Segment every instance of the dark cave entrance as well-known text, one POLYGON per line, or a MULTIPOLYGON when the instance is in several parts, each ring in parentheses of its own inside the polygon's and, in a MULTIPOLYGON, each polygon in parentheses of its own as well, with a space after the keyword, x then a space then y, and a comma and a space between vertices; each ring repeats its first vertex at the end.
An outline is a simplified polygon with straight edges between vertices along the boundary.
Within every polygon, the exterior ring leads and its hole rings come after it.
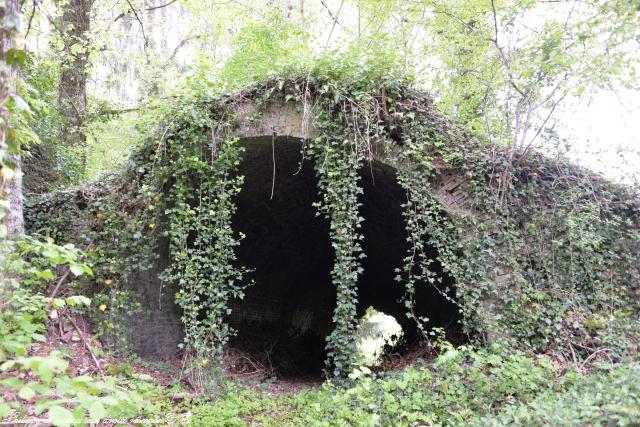
MULTIPOLYGON (((318 200, 317 182, 311 161, 306 160, 300 168, 300 140, 279 136, 272 145, 272 137, 242 139, 242 144, 246 149, 240 171, 245 177, 243 189, 237 198, 237 212, 233 220, 235 229, 246 236, 238 249, 238 262, 254 270, 251 277, 256 283, 247 289, 244 300, 234 301, 230 321, 237 333, 231 343, 233 347, 246 352, 281 377, 319 375, 324 367, 325 351, 325 338, 333 329, 332 318, 336 294, 330 276, 333 263, 333 251, 330 244, 328 220, 317 215, 312 203, 318 200), (272 198, 273 162, 272 148, 275 148, 275 182, 272 198)), ((396 181, 394 169, 378 161, 365 167, 361 174, 364 191, 361 212, 365 220, 362 226, 364 237, 363 248, 367 256, 363 262, 364 272, 358 283, 358 316, 362 317, 368 307, 393 316, 402 328, 406 342, 418 341, 419 333, 413 321, 406 316, 404 304, 400 301, 404 292, 403 286, 394 281, 395 269, 401 266, 407 247, 402 208, 406 196, 396 181)), ((415 314, 430 318, 430 326, 441 326, 454 335, 459 335, 459 308, 447 300, 433 287, 425 285, 417 287, 415 314)), ((443 286, 453 287, 453 280, 445 275, 436 260, 433 267, 442 277, 443 286)))

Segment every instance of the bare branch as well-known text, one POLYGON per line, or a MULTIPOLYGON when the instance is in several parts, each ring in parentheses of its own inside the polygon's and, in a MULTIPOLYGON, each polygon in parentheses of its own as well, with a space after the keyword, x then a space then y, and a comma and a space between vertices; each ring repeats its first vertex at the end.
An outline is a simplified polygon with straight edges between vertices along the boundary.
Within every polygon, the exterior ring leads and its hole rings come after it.
POLYGON ((155 6, 145 9, 145 11, 151 11, 163 8, 168 6, 176 2, 178 0, 171 0, 161 5, 155 6))
POLYGON ((565 93, 555 102, 545 118, 542 124, 539 128, 535 134, 521 153, 520 158, 522 158, 530 148, 537 138, 542 132, 546 127, 548 121, 549 121, 558 105, 562 102, 562 100, 566 97, 567 93, 565 93))
POLYGON ((174 60, 180 49, 185 46, 191 41, 196 40, 198 40, 204 36, 204 34, 197 34, 195 35, 187 35, 174 49, 169 57, 168 62, 174 60))
POLYGON ((144 25, 137 12, 137 11, 132 4, 130 0, 126 0, 128 4, 130 9, 133 13, 140 26, 143 39, 144 43, 143 48, 148 62, 147 46, 148 48, 148 39, 145 33, 144 25))
MULTIPOLYGON (((171 0, 161 5, 151 7, 143 9, 141 10, 146 11, 152 11, 166 7, 178 1, 179 0, 171 0)), ((115 22, 129 14, 127 12, 123 12, 121 13, 115 17, 113 21, 115 22)), ((131 3, 128 2, 130 7, 134 13, 135 15, 135 12, 131 6, 131 3)))
POLYGON ((441 14, 446 16, 452 19, 457 22, 463 26, 468 30, 473 33, 481 39, 487 41, 493 41, 485 37, 475 29, 475 28, 459 17, 443 9, 437 10, 439 9, 433 9, 433 12, 437 14, 441 14))
POLYGON ((494 26, 494 36, 493 41, 496 45, 497 47, 498 43, 498 27, 497 14, 494 2, 494 0, 491 0, 491 6, 493 18, 494 26))
POLYGON ((32 26, 32 22, 35 14, 36 8, 36 1, 34 0, 33 3, 31 12, 29 17, 28 20, 27 30, 26 30, 24 38, 26 42, 26 40, 30 32, 32 26))
POLYGON ((518 86, 515 82, 507 55, 505 54, 504 50, 500 45, 498 39, 498 35, 499 31, 498 27, 497 12, 495 7, 494 0, 491 0, 491 6, 493 18, 494 26, 494 38, 491 40, 497 50, 502 63, 507 73, 508 78, 508 82, 521 96, 526 98, 527 94, 520 88, 518 86))
POLYGON ((64 32, 60 29, 55 21, 41 6, 37 0, 34 0, 34 5, 44 15, 52 26, 60 35, 64 37, 64 32))
MULTIPOLYGON (((333 24, 327 39, 325 46, 325 51, 327 49, 333 33, 336 25, 338 21, 339 16, 345 0, 341 0, 341 2, 337 12, 334 19, 333 24)), ((322 2, 324 5, 324 0, 322 2)), ((327 10, 329 10, 328 8, 327 6, 327 10)))
POLYGON ((87 351, 88 351, 94 364, 99 372, 103 374, 103 370, 99 361, 96 357, 87 339, 73 318, 69 314, 65 312, 64 314, 70 322, 78 334, 87 351))

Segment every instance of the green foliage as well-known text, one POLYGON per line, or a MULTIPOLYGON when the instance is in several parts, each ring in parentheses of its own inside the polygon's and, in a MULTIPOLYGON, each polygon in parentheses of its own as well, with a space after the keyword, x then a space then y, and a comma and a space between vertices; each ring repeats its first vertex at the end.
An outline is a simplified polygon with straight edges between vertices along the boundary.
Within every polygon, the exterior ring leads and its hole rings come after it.
POLYGON ((65 269, 75 277, 87 274, 92 275, 92 270, 81 259, 81 254, 73 245, 59 246, 50 241, 42 241, 29 237, 19 240, 2 242, 0 246, 1 266, 4 277, 1 289, 5 307, 0 314, 0 330, 4 338, 0 348, 0 360, 3 361, 12 356, 25 356, 33 341, 44 341, 46 313, 45 309, 49 303, 62 307, 67 306, 72 307, 86 302, 70 296, 67 300, 56 298, 52 300, 35 292, 42 291, 45 285, 57 278, 56 269, 65 269), (23 280, 18 281, 19 276, 23 280))
MULTIPOLYGON (((113 203, 112 194, 97 185, 85 186, 79 193, 73 190, 47 194, 41 198, 41 207, 45 207, 48 212, 40 211, 27 216, 27 227, 59 242, 70 242, 87 247, 86 254, 93 267, 94 278, 78 283, 78 289, 91 296, 94 302, 91 312, 101 338, 115 350, 126 354, 130 349, 128 339, 130 333, 128 319, 135 315, 141 315, 140 304, 135 298, 129 281, 134 273, 149 270, 157 258, 157 244, 145 238, 149 232, 153 234, 158 221, 155 195, 148 187, 139 187, 139 181, 121 183, 111 176, 103 179, 111 185, 117 185, 119 194, 125 195, 129 202, 117 205, 113 203), (102 244, 97 242, 112 242, 118 245, 102 244)), ((27 211, 31 206, 27 200, 27 211)))
POLYGON ((286 403, 286 398, 281 399, 271 398, 265 393, 252 390, 240 384, 236 384, 235 388, 230 388, 229 392, 223 395, 213 404, 201 402, 192 406, 192 417, 189 425, 196 426, 205 425, 215 427, 242 427, 248 425, 275 426, 290 425, 289 423, 302 422, 298 414, 292 414, 288 413, 290 409, 286 403))
POLYGON ((114 116, 100 115, 92 118, 85 126, 87 139, 86 150, 86 164, 82 180, 91 182, 103 178, 125 162, 142 143, 147 131, 144 127, 145 123, 144 115, 131 112, 114 116))
POLYGON ((146 134, 144 119, 148 113, 117 109, 108 101, 90 98, 88 101, 90 109, 81 129, 87 140, 84 144, 70 146, 60 140, 61 131, 66 125, 60 113, 59 94, 59 85, 61 70, 61 57, 33 51, 28 57, 18 89, 21 96, 16 104, 15 112, 16 128, 23 148, 26 190, 38 194, 91 181, 123 164, 127 158, 146 134))
POLYGON ((302 75, 312 79, 336 81, 345 86, 352 84, 373 89, 382 81, 412 80, 413 71, 405 63, 406 56, 396 49, 396 39, 386 34, 371 35, 320 50, 314 50, 310 44, 310 36, 304 27, 283 17, 278 11, 270 11, 266 15, 245 24, 231 40, 231 53, 221 66, 201 55, 189 66, 190 70, 181 81, 178 90, 169 92, 181 98, 202 99, 208 97, 218 97, 231 91, 236 91, 271 80, 295 79, 302 75))
POLYGON ((31 131, 37 144, 24 146, 25 157, 25 186, 28 191, 40 193, 52 190, 80 182, 82 174, 78 159, 82 153, 77 148, 65 147, 59 140, 59 136, 62 119, 57 109, 59 73, 57 59, 52 59, 30 54, 24 70, 23 78, 20 83, 20 91, 31 113, 27 121, 20 127, 31 131))
MULTIPOLYGON (((149 233, 153 233, 157 221, 155 207, 155 193, 146 187, 139 187, 139 182, 121 183, 112 181, 115 185, 119 185, 119 190, 131 202, 125 205, 126 212, 122 212, 123 206, 114 205, 110 195, 98 190, 90 195, 93 201, 90 214, 90 225, 82 223, 81 227, 86 227, 86 239, 90 242, 117 242, 117 245, 97 245, 88 249, 88 255, 92 261, 96 280, 85 287, 85 291, 91 294, 95 302, 92 313, 94 320, 99 327, 99 334, 108 346, 121 353, 126 353, 130 351, 128 338, 131 334, 128 319, 142 314, 140 303, 135 297, 130 282, 135 272, 150 270, 157 258, 156 250, 157 245, 142 237, 149 233)), ((67 206, 67 209, 77 212, 78 206, 67 206)))
MULTIPOLYGON (((630 360, 637 356, 638 270, 638 213, 633 194, 569 165, 566 169, 534 153, 511 160, 512 152, 495 148, 489 157, 484 142, 473 140, 432 109, 429 98, 389 76, 376 80, 365 72, 360 80, 332 80, 311 75, 304 78, 271 80, 246 91, 260 109, 273 100, 312 102, 317 108, 313 123, 319 137, 306 142, 303 154, 314 160, 320 184, 319 213, 328 215, 336 257, 332 277, 338 296, 334 318, 335 330, 327 339, 328 370, 333 377, 352 379, 347 390, 328 385, 320 392, 300 395, 309 408, 303 415, 307 425, 384 424, 400 419, 405 423, 465 424, 483 416, 514 417, 511 404, 540 398, 540 408, 548 408, 551 393, 565 393, 564 385, 554 384, 554 372, 545 361, 533 361, 513 349, 508 356, 463 348, 446 350, 432 369, 413 369, 377 381, 367 370, 355 368, 356 289, 361 257, 358 205, 359 186, 357 171, 372 155, 396 166, 400 185, 406 190, 405 216, 410 246, 397 280, 405 286, 407 311, 427 337, 430 327, 427 319, 413 315, 413 296, 418 286, 440 286, 428 248, 436 247, 440 264, 456 281, 456 301, 462 309, 465 330, 474 338, 508 342, 509 348, 552 352, 557 358, 584 364, 606 354, 612 360, 630 360), (440 186, 452 175, 465 194, 461 200, 448 201, 440 186)), ((234 265, 237 242, 230 221, 235 209, 233 198, 241 188, 243 178, 235 174, 243 151, 227 135, 237 118, 230 113, 235 97, 198 94, 179 98, 155 138, 148 141, 122 176, 108 181, 115 190, 89 192, 90 217, 85 226, 96 255, 96 278, 109 290, 94 297, 112 313, 129 305, 117 300, 126 291, 131 273, 151 267, 159 231, 169 238, 172 264, 164 273, 165 281, 178 285, 177 303, 182 307, 192 379, 210 396, 219 396, 220 406, 198 408, 202 420, 222 419, 231 424, 246 412, 290 411, 301 402, 258 403, 255 396, 228 404, 222 388, 220 362, 223 348, 232 332, 225 322, 231 298, 242 298, 244 268, 234 265)), ((46 210, 60 207, 49 199, 36 217, 36 226, 59 232, 60 224, 51 226, 46 210)), ((614 416, 632 417, 627 402, 612 396, 623 403, 614 416)), ((558 411, 565 411, 572 400, 571 390, 558 411)), ((525 416, 544 416, 535 408, 525 416)), ((453 290, 443 289, 443 295, 452 299, 453 290)), ((603 405, 596 395, 594 406, 603 405)), ((70 212, 79 213, 78 204, 70 212)))
POLYGON ((46 314, 44 310, 46 302, 45 298, 38 295, 33 295, 29 290, 15 290, 10 292, 8 297, 17 308, 13 310, 4 310, 0 316, 0 330, 4 337, 0 351, 0 358, 4 360, 11 355, 26 355, 29 347, 33 341, 45 341, 45 332, 44 321, 46 318, 46 314))
POLYGON ((570 426, 589 425, 611 425, 628 426, 637 425, 640 421, 640 366, 637 364, 604 366, 595 374, 587 376, 573 376, 564 380, 562 386, 563 392, 559 395, 551 392, 541 393, 539 397, 531 401, 522 401, 504 408, 493 417, 481 417, 472 424, 479 426, 492 426, 515 425, 519 426, 542 425, 570 426))
POLYGON ((43 106, 42 101, 38 99, 38 90, 25 82, 20 81, 17 90, 18 93, 12 96, 7 103, 7 105, 11 112, 10 121, 10 126, 16 131, 12 136, 20 150, 25 151, 34 145, 42 143, 33 125, 33 121, 38 117, 40 110, 43 106))
POLYGON ((34 341, 45 342, 48 309, 77 311, 91 304, 91 300, 81 295, 73 295, 65 298, 45 297, 41 292, 46 284, 59 282, 58 272, 66 270, 72 277, 94 275, 91 269, 84 261, 84 254, 70 244, 59 246, 49 240, 41 241, 31 237, 26 237, 20 240, 2 242, 3 260, 2 271, 5 275, 1 290, 4 306, 0 318, 0 329, 3 339, 0 349, 0 371, 2 375, 0 382, 4 397, 0 398, 0 417, 5 418, 12 410, 24 417, 25 404, 32 403, 35 416, 44 414, 55 425, 68 425, 72 423, 83 423, 87 419, 99 420, 106 418, 131 418, 154 408, 149 399, 160 394, 155 386, 146 385, 151 378, 143 375, 131 374, 129 379, 112 376, 73 376, 69 374, 69 364, 60 351, 53 350, 47 354, 30 355, 30 347, 34 341))
POLYGON ((366 371, 359 371, 360 379, 356 385, 343 391, 335 390, 331 385, 325 386, 325 399, 315 399, 307 416, 311 425, 348 425, 350 419, 356 425, 412 425, 417 424, 462 425, 479 414, 490 412, 514 401, 527 401, 542 389, 551 385, 554 377, 553 366, 542 358, 538 363, 519 352, 504 356, 494 352, 476 351, 465 347, 450 348, 441 354, 431 368, 409 368, 402 372, 390 374, 382 379, 375 379, 366 371))
POLYGON ((377 34, 370 37, 364 37, 357 40, 322 52, 315 55, 301 75, 307 74, 311 77, 335 81, 344 86, 355 85, 361 90, 373 91, 380 88, 382 82, 393 84, 392 82, 405 84, 414 80, 414 74, 412 70, 404 65, 403 57, 399 51, 394 48, 394 41, 390 36, 383 34, 377 34))
MULTIPOLYGON (((438 259, 445 270, 455 277, 460 277, 460 271, 456 271, 456 257, 454 249, 457 245, 457 240, 438 201, 435 190, 430 184, 436 171, 432 163, 432 158, 421 151, 425 145, 413 144, 407 147, 401 157, 413 160, 413 165, 407 165, 399 170, 398 181, 407 193, 407 201, 403 207, 409 244, 402 268, 396 268, 396 281, 405 286, 404 302, 407 316, 415 321, 424 338, 429 339, 429 318, 415 315, 414 310, 415 304, 414 297, 417 286, 423 285, 432 286, 446 299, 457 304, 450 296, 452 289, 442 289, 442 278, 430 268, 435 261, 429 251, 430 246, 436 247, 439 254, 438 259)), ((428 138, 423 144, 430 144, 428 138)))
MULTIPOLYGON (((90 115, 85 132, 89 138, 87 174, 78 171, 72 161, 84 153, 56 149, 59 124, 54 116, 58 75, 66 56, 43 48, 28 57, 25 76, 47 102, 47 111, 36 110, 30 124, 36 123, 36 133, 46 144, 41 154, 54 159, 50 164, 57 173, 69 175, 69 184, 96 177, 99 158, 110 166, 122 162, 127 140, 139 140, 139 130, 122 129, 131 123, 126 117, 109 120, 115 132, 105 132, 101 104, 113 102, 111 97, 139 100, 144 113, 169 103, 177 93, 191 90, 212 95, 240 89, 276 75, 322 76, 341 81, 359 81, 384 75, 411 79, 433 91, 440 109, 483 138, 510 145, 516 139, 524 144, 540 138, 554 141, 554 110, 564 99, 588 95, 598 88, 620 85, 631 88, 637 86, 635 45, 638 35, 637 5, 632 2, 615 3, 598 1, 571 2, 513 1, 419 1, 411 2, 370 0, 346 1, 336 5, 257 0, 249 7, 240 2, 212 8, 195 1, 180 2, 180 26, 171 26, 171 20, 156 19, 161 12, 176 17, 177 4, 140 14, 142 27, 148 26, 146 37, 128 37, 140 28, 120 17, 132 15, 127 4, 109 1, 93 5, 91 29, 82 43, 70 43, 74 54, 89 54, 97 79, 94 99, 89 99, 90 115), (518 126, 515 120, 516 112, 526 125, 518 126), (166 36, 180 27, 175 39, 166 36)), ((43 43, 40 38, 50 38, 51 45, 61 49, 66 44, 59 31, 53 31, 49 22, 64 8, 36 9, 31 42, 43 43)), ((36 170, 46 178, 39 180, 45 187, 50 170, 45 167, 36 170)), ((143 5, 134 2, 132 7, 142 13, 143 5)))
POLYGON ((43 285, 55 278, 54 270, 61 267, 66 267, 76 277, 86 274, 93 275, 92 271, 87 264, 80 262, 82 254, 78 248, 71 244, 61 246, 55 245, 51 239, 40 240, 27 236, 22 239, 14 242, 6 242, 4 249, 7 254, 5 268, 23 277, 20 285, 32 288, 41 289, 43 285))
POLYGON ((248 23, 237 33, 231 41, 233 52, 225 62, 220 73, 221 82, 225 82, 227 87, 232 85, 236 87, 261 81, 278 74, 290 67, 302 65, 311 52, 307 43, 308 35, 301 29, 289 22, 278 11, 272 11, 260 21, 248 23))
MULTIPOLYGON (((637 61, 627 51, 637 37, 637 5, 580 2, 546 20, 528 37, 519 38, 518 26, 546 6, 544 2, 414 2, 358 0, 358 36, 345 28, 341 47, 331 47, 331 34, 321 50, 310 47, 311 32, 280 12, 272 12, 247 25, 231 39, 232 52, 221 66, 201 52, 175 100, 151 99, 152 112, 137 119, 91 117, 90 175, 104 171, 99 160, 121 161, 130 147, 126 139, 147 140, 120 176, 102 178, 72 204, 51 197, 36 206, 31 228, 90 245, 94 269, 81 262, 77 248, 27 239, 6 251, 9 269, 23 281, 8 280, 4 296, 12 307, 0 316, 2 370, 14 376, 1 381, 22 402, 36 402, 36 412, 47 411, 55 425, 82 418, 137 415, 158 391, 140 384, 150 379, 68 377, 66 360, 57 355, 27 357, 30 343, 44 338, 47 305, 75 310, 90 303, 84 296, 49 299, 33 293, 66 269, 74 276, 96 275, 92 285, 94 316, 102 324, 104 337, 122 347, 127 333, 124 318, 139 312, 129 282, 133 273, 153 268, 159 239, 168 237, 171 263, 161 278, 178 287, 177 302, 183 311, 190 372, 196 386, 219 402, 195 406, 193 425, 280 424, 331 425, 497 425, 638 423, 639 378, 637 365, 611 365, 590 376, 573 373, 560 377, 547 358, 526 356, 522 351, 550 354, 583 370, 599 358, 617 362, 637 359, 639 349, 640 238, 637 194, 560 161, 551 161, 529 150, 538 135, 548 130, 548 119, 565 96, 577 95, 615 79, 633 88, 637 61), (273 101, 295 101, 313 109, 317 138, 305 143, 303 154, 313 159, 319 180, 319 213, 328 216, 335 259, 331 277, 337 293, 333 332, 327 338, 327 371, 341 380, 317 390, 272 400, 251 391, 223 394, 221 354, 232 332, 225 320, 232 300, 243 296, 245 266, 236 266, 235 250, 242 236, 235 236, 231 222, 243 178, 236 173, 243 150, 228 135, 236 123, 231 105, 253 97, 259 110, 273 101), (410 247, 396 278, 404 288, 407 314, 429 338, 429 319, 415 316, 413 297, 419 286, 433 286, 461 307, 464 329, 473 341, 507 342, 508 351, 444 346, 433 366, 412 368, 377 378, 355 360, 357 281, 362 271, 358 170, 373 157, 394 165, 408 198, 403 208, 410 247), (476 137, 461 131, 433 109, 431 99, 409 86, 413 80, 430 81, 442 108, 476 137), (444 289, 433 269, 432 248, 437 249, 437 260, 456 282, 456 289, 444 289), (113 125, 130 129, 105 151, 113 125), (256 85, 236 96, 223 93, 252 84, 256 85), (458 190, 451 195, 442 186, 453 179, 458 190), (82 226, 76 235, 63 231, 72 225, 82 226), (415 67, 426 63, 431 73, 415 67)), ((19 145, 43 140, 46 145, 32 147, 33 156, 54 157, 54 180, 75 184, 87 176, 77 160, 86 153, 62 149, 57 142, 61 121, 56 109, 59 63, 30 61, 21 50, 13 50, 5 62, 27 66, 27 80, 8 104, 13 111, 5 151, 19 154, 19 145)), ((12 178, 11 164, 4 163, 0 186, 12 178)), ((328 9, 335 27, 345 25, 328 9)), ((45 182, 31 188, 50 188, 44 171, 45 182)), ((0 415, 11 407, 0 401, 0 415)))
MULTIPOLYGON (((36 416, 46 412, 48 419, 55 425, 67 425, 80 422, 90 419, 98 421, 107 418, 132 418, 140 414, 148 403, 143 395, 128 385, 120 378, 109 376, 98 378, 86 375, 82 376, 70 376, 65 373, 69 363, 56 351, 46 356, 22 357, 8 361, 0 366, 0 371, 13 373, 26 372, 30 380, 26 382, 16 375, 1 381, 1 385, 7 390, 18 390, 18 397, 25 402, 35 402, 34 412, 36 416)), ((134 379, 142 384, 152 378, 144 375, 133 375, 134 379)), ((156 390, 151 386, 141 390, 147 393, 147 400, 156 390)))
POLYGON ((248 389, 222 396, 216 403, 195 405, 193 409, 192 425, 343 426, 429 425, 462 426, 553 425, 570 426, 607 424, 634 425, 638 419, 639 380, 637 364, 603 366, 591 375, 580 374, 572 370, 561 376, 550 360, 543 356, 534 358, 519 352, 511 352, 498 348, 481 350, 468 347, 455 348, 445 345, 442 353, 432 364, 411 367, 399 372, 391 372, 378 377, 365 368, 356 370, 352 376, 355 381, 348 389, 328 382, 320 388, 275 396, 263 392, 248 389))

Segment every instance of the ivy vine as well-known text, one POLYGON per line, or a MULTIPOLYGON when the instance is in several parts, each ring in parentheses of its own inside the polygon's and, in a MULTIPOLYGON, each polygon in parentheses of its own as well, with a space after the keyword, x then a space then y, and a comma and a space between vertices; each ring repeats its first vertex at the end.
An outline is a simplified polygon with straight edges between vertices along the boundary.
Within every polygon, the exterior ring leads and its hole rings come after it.
POLYGON ((188 354, 193 354, 192 374, 203 391, 215 396, 219 385, 220 367, 224 348, 233 332, 226 321, 230 312, 229 301, 243 296, 245 268, 236 266, 235 250, 240 241, 233 231, 231 220, 235 210, 234 196, 242 189, 243 177, 236 173, 244 150, 235 139, 221 140, 214 138, 205 142, 197 136, 183 130, 181 137, 168 142, 170 154, 167 158, 169 164, 164 166, 166 172, 170 171, 172 182, 163 195, 164 214, 168 224, 165 234, 169 239, 171 263, 162 275, 162 279, 177 286, 176 301, 182 312, 185 334, 185 348, 188 354))
POLYGON ((321 135, 306 144, 307 153, 314 161, 322 200, 315 207, 330 220, 330 236, 334 254, 334 264, 331 274, 333 284, 336 289, 336 304, 333 317, 335 328, 327 338, 327 369, 334 377, 346 377, 352 370, 356 361, 357 347, 357 315, 356 310, 358 277, 364 272, 360 261, 364 256, 361 244, 363 236, 359 229, 363 220, 358 211, 359 207, 358 196, 363 193, 358 172, 363 162, 363 154, 349 139, 347 132, 341 131, 334 121, 333 112, 323 111, 316 117, 316 125, 321 135))

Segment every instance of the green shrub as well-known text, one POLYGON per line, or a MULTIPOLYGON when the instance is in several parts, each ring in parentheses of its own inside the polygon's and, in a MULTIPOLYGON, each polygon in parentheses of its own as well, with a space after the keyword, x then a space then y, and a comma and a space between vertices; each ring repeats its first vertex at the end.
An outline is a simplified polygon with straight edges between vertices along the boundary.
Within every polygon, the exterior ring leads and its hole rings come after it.
POLYGON ((128 377, 105 375, 90 375, 75 376, 69 370, 69 363, 60 351, 52 351, 46 355, 28 356, 30 345, 35 341, 45 341, 47 314, 50 309, 76 311, 90 304, 92 300, 80 295, 61 297, 47 297, 41 293, 48 283, 62 283, 67 276, 76 277, 93 273, 90 267, 83 262, 83 253, 71 244, 60 246, 49 240, 41 241, 28 236, 19 240, 2 242, 1 247, 3 280, 0 290, 4 307, 0 315, 0 332, 3 338, 0 344, 0 389, 3 395, 0 399, 0 420, 13 411, 19 416, 32 415, 25 412, 26 404, 32 405, 35 416, 45 416, 55 425, 68 425, 74 423, 83 423, 85 418, 96 420, 111 418, 131 418, 141 414, 150 414, 155 408, 151 401, 161 395, 161 389, 154 385, 151 377, 132 373, 128 377))
POLYGON ((635 426, 640 425, 640 364, 634 363, 627 365, 613 365, 605 367, 594 375, 577 377, 558 387, 565 389, 560 392, 548 392, 529 402, 526 401, 507 406, 494 417, 479 418, 473 424, 479 426, 503 426, 507 425, 530 426, 538 425, 571 426, 600 425, 635 426))
POLYGON ((640 364, 600 366, 592 375, 582 374, 571 368, 561 375, 547 357, 532 357, 520 352, 510 352, 500 348, 478 349, 463 346, 455 349, 450 347, 431 364, 410 367, 400 372, 387 373, 377 377, 366 368, 359 368, 352 373, 353 384, 350 388, 326 382, 321 388, 274 396, 266 392, 242 388, 229 392, 214 403, 193 404, 191 424, 195 426, 415 426, 419 425, 472 426, 527 426, 638 425, 640 413, 640 364))

